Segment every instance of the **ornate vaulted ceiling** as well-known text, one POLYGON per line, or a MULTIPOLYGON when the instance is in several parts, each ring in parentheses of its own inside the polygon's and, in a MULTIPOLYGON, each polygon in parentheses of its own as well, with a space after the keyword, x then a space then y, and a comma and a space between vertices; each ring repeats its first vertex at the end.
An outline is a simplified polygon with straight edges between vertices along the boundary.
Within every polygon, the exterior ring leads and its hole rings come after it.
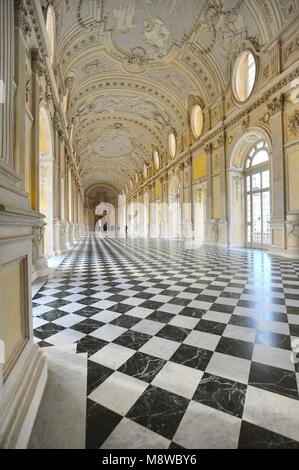
POLYGON ((68 95, 67 110, 73 126, 73 137, 80 164, 82 181, 86 189, 96 184, 107 185, 123 192, 131 179, 135 181, 135 173, 142 174, 143 164, 153 167, 152 154, 154 146, 165 161, 167 154, 167 136, 171 128, 175 130, 179 139, 188 129, 188 98, 193 95, 200 98, 205 108, 209 108, 224 95, 229 85, 229 61, 232 49, 240 47, 240 41, 250 41, 258 51, 267 45, 294 12, 297 3, 291 0, 158 0, 53 0, 57 21, 57 46, 56 71, 64 85, 62 93, 68 95))

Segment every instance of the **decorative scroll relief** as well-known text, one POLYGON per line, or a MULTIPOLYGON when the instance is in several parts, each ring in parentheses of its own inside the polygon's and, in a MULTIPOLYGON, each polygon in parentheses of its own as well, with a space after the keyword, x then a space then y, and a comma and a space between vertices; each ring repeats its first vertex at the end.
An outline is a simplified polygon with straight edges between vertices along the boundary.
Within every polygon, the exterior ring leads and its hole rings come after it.
POLYGON ((94 57, 94 58, 89 60, 81 67, 79 75, 79 78, 83 78, 88 77, 94 75, 98 73, 103 73, 112 71, 116 71, 119 69, 118 68, 114 63, 110 62, 98 57, 94 57))
POLYGON ((118 129, 113 127, 105 130, 98 139, 92 146, 92 150, 98 155, 102 157, 115 158, 125 156, 132 152, 134 150, 132 142, 130 136, 126 130, 120 128, 118 129))
POLYGON ((124 114, 131 113, 148 120, 154 120, 158 125, 163 126, 167 125, 168 120, 170 119, 167 113, 162 113, 155 104, 148 100, 140 97, 127 97, 110 95, 101 97, 90 103, 80 106, 75 115, 79 120, 81 122, 93 114, 101 114, 105 113, 118 115, 119 114, 124 114))
POLYGON ((199 36, 196 43, 192 42, 188 42, 189 47, 196 53, 201 54, 205 54, 210 53, 216 45, 222 53, 226 53, 230 47, 233 40, 246 34, 246 30, 243 17, 240 10, 244 0, 236 0, 234 4, 226 2, 219 0, 209 0, 205 5, 193 27, 193 31, 199 31, 199 36))
POLYGON ((290 137, 299 136, 299 110, 296 110, 295 112, 288 116, 288 136, 290 137))

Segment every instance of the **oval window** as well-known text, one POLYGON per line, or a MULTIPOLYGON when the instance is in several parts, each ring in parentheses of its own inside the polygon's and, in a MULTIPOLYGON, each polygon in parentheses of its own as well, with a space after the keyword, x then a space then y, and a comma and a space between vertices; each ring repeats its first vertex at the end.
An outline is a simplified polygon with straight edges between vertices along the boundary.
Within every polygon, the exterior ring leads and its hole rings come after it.
POLYGON ((153 154, 154 164, 156 171, 158 171, 160 167, 160 161, 159 154, 157 150, 154 150, 153 154))
POLYGON ((169 151, 171 158, 174 158, 176 154, 176 138, 174 133, 172 131, 169 135, 168 143, 169 151))
POLYGON ((144 164, 143 167, 143 175, 145 179, 147 178, 148 174, 148 172, 146 164, 144 164))
POLYGON ((233 74, 233 89, 234 95, 239 102, 243 102, 247 100, 250 96, 253 90, 255 83, 257 70, 255 57, 251 51, 244 51, 237 59, 234 67, 233 74))
POLYGON ((199 104, 195 104, 192 109, 191 114, 191 128, 193 135, 195 138, 199 138, 202 133, 203 127, 203 114, 201 106, 199 104))

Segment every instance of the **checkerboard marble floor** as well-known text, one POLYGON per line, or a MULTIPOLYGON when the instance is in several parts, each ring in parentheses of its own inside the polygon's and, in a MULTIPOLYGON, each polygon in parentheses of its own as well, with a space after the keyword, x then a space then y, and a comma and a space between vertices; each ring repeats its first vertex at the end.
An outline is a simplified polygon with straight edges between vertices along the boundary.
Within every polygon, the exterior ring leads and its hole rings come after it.
POLYGON ((80 248, 67 256, 51 278, 33 298, 34 337, 41 347, 48 347, 76 343, 77 353, 88 352, 86 448, 119 448, 196 448, 299 448, 299 363, 294 347, 299 340, 299 262, 272 257, 262 251, 225 249, 206 246, 189 250, 182 241, 117 239, 99 239, 93 233, 81 243, 80 248))

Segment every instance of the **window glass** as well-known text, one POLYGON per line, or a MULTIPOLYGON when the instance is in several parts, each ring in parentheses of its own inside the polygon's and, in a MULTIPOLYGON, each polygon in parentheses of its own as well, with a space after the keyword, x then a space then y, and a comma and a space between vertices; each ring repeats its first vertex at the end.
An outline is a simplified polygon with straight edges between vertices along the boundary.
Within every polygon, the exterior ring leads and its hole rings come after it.
POLYGON ((262 150, 258 152, 257 152, 253 158, 252 161, 251 166, 254 166, 268 161, 268 153, 266 150, 262 150))
POLYGON ((250 51, 244 51, 238 58, 235 65, 233 72, 233 88, 234 94, 238 101, 243 102, 247 100, 251 94, 253 90, 256 78, 256 64, 254 54, 250 51))
POLYGON ((269 171, 266 171, 262 173, 262 188, 264 189, 269 188, 270 184, 270 178, 269 171))
POLYGON ((252 175, 252 191, 255 191, 260 189, 261 187, 261 174, 259 173, 252 175))

